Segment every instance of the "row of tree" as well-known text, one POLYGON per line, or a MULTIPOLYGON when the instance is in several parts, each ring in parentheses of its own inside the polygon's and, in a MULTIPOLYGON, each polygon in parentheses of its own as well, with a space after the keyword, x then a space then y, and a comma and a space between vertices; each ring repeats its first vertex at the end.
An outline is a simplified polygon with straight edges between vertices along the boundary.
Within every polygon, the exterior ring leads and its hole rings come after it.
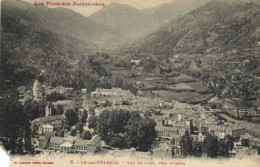
POLYGON ((225 139, 219 139, 215 136, 211 135, 210 133, 206 134, 206 136, 202 143, 195 140, 191 137, 188 131, 187 130, 183 136, 182 136, 180 141, 181 149, 182 154, 184 157, 193 155, 196 156, 200 156, 203 154, 204 154, 208 157, 212 157, 211 158, 220 156, 221 157, 228 157, 229 155, 229 151, 232 151, 234 146, 234 139, 232 136, 228 135, 223 138, 225 139))
POLYGON ((5 99, 1 99, 0 104, 0 141, 5 149, 11 153, 12 154, 16 154, 16 153, 20 154, 27 153, 33 153, 34 149, 34 148, 31 141, 32 135, 30 127, 30 120, 31 122, 33 116, 29 113, 27 109, 19 104, 17 94, 12 94, 12 95, 5 99))
POLYGON ((146 151, 150 149, 151 145, 154 140, 156 136, 155 127, 155 122, 151 119, 147 117, 142 118, 138 112, 131 112, 129 111, 116 109, 116 110, 109 111, 105 110, 98 116, 90 117, 89 122, 89 128, 94 128, 98 132, 102 139, 108 144, 113 147, 126 148, 130 148, 135 147, 137 150, 146 151))

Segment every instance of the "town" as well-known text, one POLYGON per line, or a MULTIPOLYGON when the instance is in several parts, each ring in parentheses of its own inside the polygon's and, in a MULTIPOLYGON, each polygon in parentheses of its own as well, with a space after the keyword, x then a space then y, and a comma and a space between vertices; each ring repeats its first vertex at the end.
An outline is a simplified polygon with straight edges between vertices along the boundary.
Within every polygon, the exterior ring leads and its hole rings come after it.
MULTIPOLYGON (((219 109, 199 104, 193 105, 186 103, 182 103, 175 101, 163 101, 158 98, 151 98, 134 95, 130 91, 119 88, 105 89, 98 88, 94 91, 90 92, 86 89, 76 90, 62 86, 56 87, 47 86, 43 84, 36 79, 32 87, 29 89, 23 86, 18 87, 19 97, 19 103, 24 106, 30 100, 44 105, 38 109, 42 112, 41 116, 36 118, 31 121, 31 129, 33 136, 31 140, 34 150, 42 154, 49 152, 57 154, 62 153, 70 154, 77 153, 94 156, 103 156, 115 159, 126 158, 129 160, 133 160, 149 161, 157 159, 166 160, 183 157, 191 156, 218 157, 216 156, 233 157, 255 156, 259 154, 260 138, 247 129, 254 128, 254 124, 245 121, 233 119, 228 103, 219 109), (143 130, 149 132, 148 137, 151 137, 151 143, 148 147, 137 146, 137 148, 131 147, 134 144, 126 144, 122 141, 126 134, 120 133, 128 131, 124 127, 116 133, 113 131, 104 133, 101 128, 97 128, 98 119, 105 119, 104 115, 111 113, 114 121, 119 121, 116 119, 124 119, 124 115, 120 118, 120 113, 128 114, 135 113, 139 115, 138 119, 149 119, 155 123, 150 125, 155 131, 143 130), (116 134, 116 137, 108 139, 107 134, 112 136, 116 134), (154 136, 149 133, 155 132, 154 136)), ((247 112, 254 116, 259 117, 258 109, 247 112)), ((241 117, 245 110, 239 111, 235 108, 233 113, 239 113, 241 117)), ((107 124, 104 124, 104 128, 110 129, 107 124)), ((115 122, 111 122, 116 126, 120 125, 115 122)), ((131 122, 129 118, 126 126, 131 122)))

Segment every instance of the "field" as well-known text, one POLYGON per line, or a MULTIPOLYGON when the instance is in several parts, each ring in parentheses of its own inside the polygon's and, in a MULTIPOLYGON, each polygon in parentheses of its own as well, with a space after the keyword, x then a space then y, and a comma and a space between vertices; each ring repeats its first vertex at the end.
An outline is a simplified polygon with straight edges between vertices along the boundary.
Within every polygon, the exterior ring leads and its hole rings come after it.
POLYGON ((153 94, 158 97, 162 99, 163 100, 168 101, 177 100, 177 101, 189 103, 194 104, 206 101, 215 95, 213 94, 200 94, 197 92, 177 92, 169 91, 155 90, 157 91, 152 91, 153 94))

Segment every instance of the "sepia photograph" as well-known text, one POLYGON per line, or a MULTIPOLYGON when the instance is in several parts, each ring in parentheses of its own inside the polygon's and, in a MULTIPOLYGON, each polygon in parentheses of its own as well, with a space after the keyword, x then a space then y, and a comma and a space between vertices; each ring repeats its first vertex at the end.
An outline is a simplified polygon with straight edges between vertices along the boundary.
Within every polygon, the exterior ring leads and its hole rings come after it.
POLYGON ((260 0, 0 0, 1 6, 0 106, 0 164, 5 164, 3 167, 117 167, 209 167, 255 167, 260 166, 260 0))

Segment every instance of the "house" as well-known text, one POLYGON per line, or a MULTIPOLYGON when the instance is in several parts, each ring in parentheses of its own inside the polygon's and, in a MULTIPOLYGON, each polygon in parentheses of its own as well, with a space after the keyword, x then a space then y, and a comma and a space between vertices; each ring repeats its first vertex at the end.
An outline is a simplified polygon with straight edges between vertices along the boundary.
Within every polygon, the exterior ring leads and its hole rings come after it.
POLYGON ((260 147, 260 139, 258 138, 254 138, 256 137, 252 138, 251 142, 250 140, 250 145, 253 146, 260 147))
POLYGON ((54 126, 47 124, 42 124, 44 125, 40 125, 39 128, 39 135, 42 135, 47 133, 55 131, 54 130, 54 126))
POLYGON ((117 97, 121 97, 125 99, 127 97, 131 97, 132 95, 130 91, 128 90, 123 90, 120 88, 104 89, 97 88, 95 91, 91 92, 91 97, 115 97, 113 98, 117 97))
POLYGON ((49 149, 58 150, 67 153, 73 153, 77 152, 82 153, 87 153, 92 155, 99 151, 101 146, 101 139, 98 135, 94 135, 91 140, 87 140, 79 139, 75 137, 70 136, 66 137, 58 137, 52 136, 50 139, 48 147, 49 149))
POLYGON ((57 93, 64 94, 67 96, 68 96, 68 93, 72 93, 73 89, 74 88, 68 88, 61 86, 57 86, 59 87, 51 88, 49 86, 47 90, 46 88, 46 94, 48 95, 53 93, 57 93))
POLYGON ((175 133, 176 132, 174 128, 171 126, 156 126, 155 129, 157 136, 158 137, 169 137, 175 133))
POLYGON ((54 126, 54 128, 62 126, 65 120, 65 116, 63 115, 55 115, 53 116, 43 117, 37 118, 32 121, 31 126, 32 130, 37 130, 35 131, 39 130, 40 126, 45 125, 43 124, 48 124, 54 126))
POLYGON ((130 61, 130 62, 138 66, 140 64, 141 60, 135 59, 137 60, 133 59, 130 61))
POLYGON ((93 154, 98 151, 99 151, 101 144, 101 139, 98 135, 94 135, 96 136, 93 136, 91 140, 88 140, 76 139, 74 144, 73 147, 73 151, 76 152, 84 153, 93 154))
POLYGON ((58 106, 58 105, 62 106, 64 111, 67 111, 69 109, 75 109, 75 102, 71 100, 58 100, 57 102, 53 102, 52 104, 56 110, 58 106))
POLYGON ((197 134, 199 135, 191 135, 195 141, 196 140, 197 142, 201 142, 200 143, 204 141, 205 137, 206 136, 201 133, 197 134))
POLYGON ((244 146, 249 146, 253 143, 249 143, 253 140, 254 136, 253 136, 248 133, 244 134, 246 135, 241 135, 240 138, 241 144, 244 146))
POLYGON ((87 145, 89 144, 89 140, 76 139, 75 142, 74 147, 74 151, 77 152, 83 153, 87 153, 87 145))
POLYGON ((94 154, 96 152, 100 150, 101 144, 101 137, 97 135, 93 136, 91 140, 90 139, 88 146, 87 144, 87 149, 88 153, 94 154))
POLYGON ((120 97, 115 98, 113 100, 113 104, 114 106, 121 105, 122 105, 124 100, 120 97))
POLYGON ((64 143, 63 138, 64 137, 51 137, 50 140, 48 148, 50 149, 59 150, 60 150, 60 146, 64 143))
POLYGON ((239 126, 235 125, 227 127, 227 130, 230 135, 234 138, 237 139, 235 138, 240 138, 240 136, 245 134, 246 132, 246 128, 244 127, 239 126))
POLYGON ((66 142, 60 145, 61 151, 67 153, 71 153, 72 152, 73 144, 69 142, 66 142))

